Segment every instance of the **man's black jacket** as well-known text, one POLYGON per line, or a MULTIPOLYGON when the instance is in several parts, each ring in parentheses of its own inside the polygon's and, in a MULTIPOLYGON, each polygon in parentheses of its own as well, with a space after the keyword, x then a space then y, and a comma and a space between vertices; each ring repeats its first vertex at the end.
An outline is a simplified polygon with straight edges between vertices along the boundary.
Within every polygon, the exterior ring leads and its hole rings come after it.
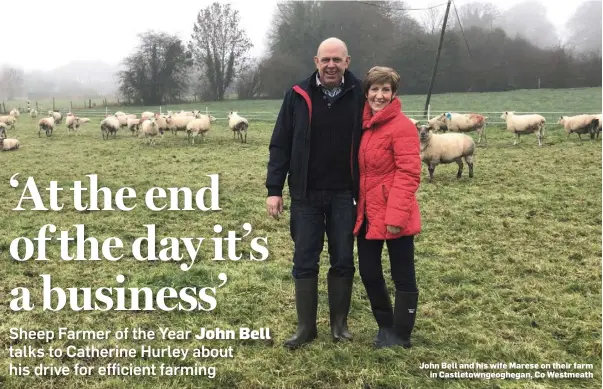
MULTIPOLYGON (((266 185, 268 196, 281 196, 287 174, 290 195, 292 199, 299 200, 306 197, 306 193, 308 170, 308 161, 310 153, 311 119, 312 114, 311 83, 315 83, 317 70, 310 77, 295 85, 286 93, 274 128, 269 147, 269 158, 266 185)), ((362 83, 347 69, 344 73, 344 88, 338 98, 352 99, 349 115, 354 115, 354 126, 349 130, 353 132, 352 136, 350 168, 354 186, 354 196, 356 200, 359 187, 358 154, 362 123, 362 113, 365 99, 362 89, 362 83)))

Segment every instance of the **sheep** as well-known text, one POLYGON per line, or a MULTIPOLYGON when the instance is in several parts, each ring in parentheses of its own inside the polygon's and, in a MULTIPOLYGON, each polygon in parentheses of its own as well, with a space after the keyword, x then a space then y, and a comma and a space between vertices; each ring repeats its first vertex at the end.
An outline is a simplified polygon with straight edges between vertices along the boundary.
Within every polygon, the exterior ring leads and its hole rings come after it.
POLYGON ((521 134, 527 134, 536 133, 539 146, 542 146, 542 139, 544 136, 546 121, 544 117, 538 114, 520 115, 515 115, 514 111, 505 111, 500 118, 506 120, 507 130, 516 134, 514 145, 518 143, 521 134))
POLYGON ((130 118, 128 119, 127 120, 127 128, 131 131, 132 135, 135 135, 140 129, 140 119, 134 119, 130 118))
POLYGON ((20 148, 20 143, 17 139, 11 138, 4 138, 0 137, 0 149, 3 151, 16 150, 20 148))
POLYGON ((600 113, 599 115, 595 115, 594 114, 595 118, 593 121, 593 132, 591 132, 591 139, 595 139, 595 134, 597 140, 602 129, 602 116, 600 113))
POLYGON ((14 108, 10 111, 9 115, 14 117, 17 118, 20 116, 20 111, 18 109, 14 108))
POLYGON ((113 134, 116 139, 116 134, 120 127, 120 122, 115 116, 109 116, 101 121, 100 127, 102 132, 103 140, 108 140, 110 134, 113 134))
POLYGON ((88 118, 79 118, 80 125, 87 123, 89 123, 91 120, 88 118))
POLYGON ((55 122, 54 117, 46 117, 48 118, 43 118, 39 120, 38 124, 39 128, 38 135, 40 137, 41 132, 43 129, 48 137, 52 135, 53 130, 55 126, 55 122))
POLYGON ((168 123, 167 116, 165 115, 159 115, 159 114, 155 116, 155 121, 158 127, 158 128, 162 133, 162 134, 172 129, 168 123))
MULTIPOLYGON (((473 113, 465 114, 446 112, 443 117, 444 124, 448 131, 465 133, 475 131, 479 134, 478 140, 478 144, 481 144, 482 136, 486 144, 487 142, 484 130, 488 117, 473 113)), ((437 118, 441 122, 442 114, 437 118)))
POLYGON ((65 123, 67 127, 68 134, 69 134, 71 130, 75 132, 79 130, 80 124, 80 118, 73 115, 69 115, 71 116, 67 116, 65 123))
POLYGON ((145 120, 155 116, 155 113, 148 111, 146 111, 141 114, 141 118, 140 118, 143 123, 144 121, 145 120))
POLYGON ((60 112, 57 112, 50 110, 48 112, 49 116, 51 116, 54 118, 55 124, 59 125, 60 123, 61 125, 62 115, 60 112))
POLYGON ((443 113, 427 121, 427 126, 435 132, 441 132, 439 131, 445 132, 448 130, 446 125, 445 118, 445 113, 443 113))
POLYGON ((163 130, 159 128, 157 123, 155 117, 151 117, 151 118, 144 121, 141 126, 140 135, 138 136, 148 139, 149 144, 155 145, 155 139, 157 135, 163 136, 163 130))
POLYGON ((33 109, 30 111, 30 115, 32 119, 38 118, 37 117, 38 113, 37 110, 33 109))
POLYGON ((194 145, 194 138, 198 135, 202 135, 202 141, 204 142, 205 133, 210 130, 211 124, 213 122, 217 119, 210 115, 199 115, 200 117, 193 120, 188 123, 186 127, 189 143, 191 140, 194 145))
POLYGON ((187 125, 193 120, 199 117, 201 115, 194 116, 178 115, 173 116, 167 116, 166 118, 167 124, 173 134, 177 135, 177 131, 187 131, 187 125))
POLYGON ((229 122, 229 126, 233 133, 233 141, 237 134, 242 143, 246 143, 247 132, 249 125, 248 120, 238 115, 236 111, 228 113, 229 122), (244 142, 242 132, 246 135, 244 137, 244 142))
POLYGON ((127 114, 121 111, 118 111, 113 115, 117 117, 120 116, 124 115, 124 116, 127 114))
POLYGON ((581 140, 581 134, 585 134, 588 133, 592 134, 595 130, 598 124, 598 121, 595 115, 591 115, 585 114, 586 115, 566 116, 561 116, 557 123, 562 125, 567 133, 566 139, 568 139, 571 133, 577 133, 580 140, 581 140), (597 120, 597 123, 593 123, 594 120, 597 120))
POLYGON ((7 125, 4 123, 0 123, 0 138, 6 138, 7 136, 7 125))
POLYGON ((8 115, 3 115, 5 116, 0 116, 0 123, 5 123, 9 129, 14 130, 15 128, 15 124, 17 119, 15 117, 8 115))
POLYGON ((469 177, 473 178, 473 158, 475 147, 475 143, 470 136, 462 133, 455 133, 437 134, 433 133, 427 125, 421 125, 419 130, 420 148, 420 159, 428 166, 429 176, 429 181, 432 182, 435 168, 438 164, 447 164, 455 161, 458 165, 457 178, 461 178, 463 169, 463 158, 469 167, 469 177))

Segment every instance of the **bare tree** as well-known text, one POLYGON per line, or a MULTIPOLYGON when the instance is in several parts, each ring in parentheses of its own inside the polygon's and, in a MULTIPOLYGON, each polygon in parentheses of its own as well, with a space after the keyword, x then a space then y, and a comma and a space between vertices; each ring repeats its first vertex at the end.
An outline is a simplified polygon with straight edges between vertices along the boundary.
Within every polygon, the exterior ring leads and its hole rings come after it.
POLYGON ((245 32, 240 26, 240 19, 239 12, 231 8, 230 4, 224 4, 215 2, 198 13, 196 22, 193 27, 192 39, 187 46, 193 55, 194 61, 198 68, 203 70, 207 78, 211 95, 216 100, 223 100, 225 91, 231 84, 247 61, 246 54, 253 46, 245 32))
POLYGON ((601 55, 602 41, 602 29, 601 25, 602 15, 602 1, 586 1, 579 6, 566 24, 566 28, 569 34, 568 41, 568 46, 579 53, 585 53, 589 52, 601 55))
POLYGON ((465 30, 473 27, 477 27, 488 30, 492 30, 499 21, 501 16, 500 10, 494 5, 490 3, 480 2, 473 2, 460 6, 458 9, 458 15, 465 30))
POLYGON ((0 74, 0 98, 7 100, 11 100, 16 98, 24 92, 24 73, 22 69, 18 69, 10 66, 4 66, 0 74))
POLYGON ((424 11, 424 12, 420 18, 422 27, 427 34, 432 35, 437 33, 441 28, 443 21, 445 12, 445 8, 440 7, 436 7, 434 3, 430 3, 429 6, 430 8, 424 11))

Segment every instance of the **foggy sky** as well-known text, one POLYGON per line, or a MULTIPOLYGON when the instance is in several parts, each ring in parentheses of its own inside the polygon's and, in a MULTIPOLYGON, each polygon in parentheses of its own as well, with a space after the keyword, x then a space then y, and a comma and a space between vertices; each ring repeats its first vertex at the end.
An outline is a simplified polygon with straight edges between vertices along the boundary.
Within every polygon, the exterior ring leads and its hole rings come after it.
MULTIPOLYGON (((12 16, 3 18, 2 29, 6 33, 2 43, 4 54, 0 59, 0 63, 18 67, 28 72, 32 70, 49 70, 76 60, 101 60, 115 66, 134 49, 138 42, 137 34, 152 29, 178 35, 184 42, 189 41, 197 14, 202 9, 211 4, 213 0, 192 1, 188 0, 172 0, 167 2, 154 0, 142 1, 128 1, 106 0, 102 2, 83 2, 79 0, 58 0, 51 3, 40 0, 29 0, 26 5, 22 2, 5 2, 2 7, 3 14, 12 16)), ((255 46, 250 51, 250 56, 259 56, 265 49, 265 36, 277 2, 273 0, 266 0, 260 3, 252 1, 231 0, 232 7, 240 11, 242 26, 255 46)), ((560 38, 565 35, 564 24, 584 0, 571 1, 541 1, 548 9, 548 18, 557 27, 560 38)), ((406 0, 406 5, 415 8, 422 8, 443 3, 442 12, 445 8, 446 0, 406 0)), ((504 11, 523 0, 489 1, 504 11)), ((455 0, 457 8, 474 0, 455 0)), ((412 11, 408 13, 417 19, 421 17, 423 11, 412 11)), ((452 8, 450 17, 455 17, 452 8)))

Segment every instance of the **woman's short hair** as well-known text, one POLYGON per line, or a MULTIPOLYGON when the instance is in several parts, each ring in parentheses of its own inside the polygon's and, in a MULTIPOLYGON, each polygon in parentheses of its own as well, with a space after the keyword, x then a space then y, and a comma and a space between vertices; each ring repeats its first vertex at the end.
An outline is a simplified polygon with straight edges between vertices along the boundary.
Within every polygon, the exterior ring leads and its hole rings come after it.
POLYGON ((395 94, 398 88, 400 80, 399 74, 393 69, 389 67, 379 66, 375 66, 368 71, 365 77, 364 82, 364 94, 366 95, 373 84, 381 84, 390 83, 392 89, 392 93, 395 94))

